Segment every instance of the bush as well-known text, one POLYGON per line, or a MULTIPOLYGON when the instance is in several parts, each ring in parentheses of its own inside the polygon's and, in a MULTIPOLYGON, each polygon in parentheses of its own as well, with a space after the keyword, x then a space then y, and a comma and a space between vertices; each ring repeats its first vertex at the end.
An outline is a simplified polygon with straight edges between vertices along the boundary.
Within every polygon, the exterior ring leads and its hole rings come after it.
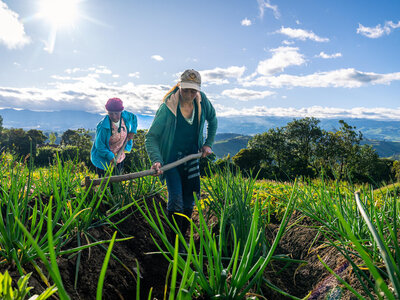
POLYGON ((52 164, 52 163, 58 153, 59 156, 61 152, 61 149, 57 147, 49 146, 45 146, 37 149, 37 154, 35 160, 35 164, 38 166, 46 166, 52 164))

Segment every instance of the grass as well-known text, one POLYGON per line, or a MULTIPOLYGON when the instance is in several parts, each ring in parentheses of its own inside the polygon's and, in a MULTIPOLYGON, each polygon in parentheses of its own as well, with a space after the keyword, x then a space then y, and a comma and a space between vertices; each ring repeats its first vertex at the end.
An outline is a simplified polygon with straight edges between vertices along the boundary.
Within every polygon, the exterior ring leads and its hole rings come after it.
MULTIPOLYGON (((231 174, 222 173, 212 177, 220 184, 207 189, 216 198, 209 203, 213 212, 219 213, 219 225, 217 233, 213 233, 203 212, 203 203, 196 201, 199 220, 199 226, 191 222, 189 245, 187 245, 184 237, 175 224, 168 221, 162 208, 153 203, 151 210, 146 203, 144 209, 139 203, 135 205, 161 240, 163 245, 159 244, 153 236, 154 242, 165 257, 173 267, 171 280, 174 281, 177 269, 182 277, 181 283, 177 294, 179 299, 187 299, 201 295, 206 295, 210 298, 221 299, 243 299, 251 290, 256 289, 262 279, 263 272, 273 258, 274 252, 284 232, 292 212, 295 201, 295 192, 291 195, 277 235, 271 245, 266 245, 264 229, 266 225, 263 220, 262 203, 257 199, 251 201, 253 181, 248 182, 241 177, 234 178, 231 174), (239 239, 236 233, 237 224, 233 218, 240 218, 244 215, 231 215, 231 211, 243 210, 251 212, 251 217, 246 216, 247 220, 251 220, 250 225, 239 239), (165 219, 176 235, 175 245, 171 244, 161 216, 165 219), (178 242, 185 248, 185 253, 178 254, 178 242), (200 245, 195 247, 194 234, 199 236, 200 245), (227 228, 226 224, 230 224, 231 237, 227 238, 226 233, 227 228), (226 252, 226 246, 229 242, 231 251, 226 252)), ((175 288, 170 288, 170 295, 171 299, 171 294, 175 295, 175 288)), ((205 184, 213 184, 210 180, 205 184)))
MULTIPOLYGON (((85 245, 79 243, 80 234, 84 234, 91 228, 106 223, 111 223, 109 218, 122 210, 115 210, 110 216, 102 215, 98 210, 106 188, 100 189, 93 193, 83 189, 80 185, 82 174, 76 173, 72 163, 59 160, 45 172, 46 176, 34 176, 32 161, 17 161, 5 154, 1 154, 0 158, 3 174, 0 178, 0 205, 1 209, 0 218, 0 264, 7 265, 15 265, 22 276, 25 272, 25 266, 31 263, 45 284, 49 285, 48 279, 43 271, 39 266, 38 261, 42 261, 57 287, 60 299, 70 299, 63 286, 62 281, 57 265, 57 257, 61 255, 78 253, 77 270, 79 269, 79 257, 84 249, 110 242, 111 241, 99 241, 85 245), (78 240, 78 247, 62 250, 75 236, 78 240)), ((127 238, 116 240, 124 242, 127 238)))
MULTIPOLYGON (((9 300, 24 300, 29 294, 32 288, 28 286, 28 282, 32 273, 29 273, 20 277, 17 283, 17 288, 12 288, 12 279, 7 270, 4 274, 0 273, 0 299, 9 300)), ((54 286, 49 287, 39 295, 34 295, 28 299, 30 300, 42 300, 50 298, 58 289, 54 286)))
MULTIPOLYGON (((207 197, 196 202, 199 223, 191 223, 191 233, 187 241, 174 223, 169 223, 160 205, 149 206, 144 199, 156 195, 165 196, 165 188, 155 176, 120 184, 112 195, 106 187, 90 192, 79 185, 85 176, 91 172, 78 170, 72 162, 57 160, 48 168, 35 170, 30 159, 17 161, 7 154, 1 153, 0 158, 0 264, 4 267, 14 264, 22 277, 26 272, 26 266, 31 264, 49 287, 54 281, 59 299, 70 299, 57 266, 57 258, 62 255, 77 256, 75 283, 79 283, 78 274, 81 252, 93 246, 103 246, 106 257, 98 284, 98 298, 101 298, 106 269, 110 259, 114 259, 128 269, 111 251, 115 242, 123 242, 130 238, 124 235, 118 240, 114 234, 112 240, 97 240, 90 235, 90 229, 101 226, 108 226, 117 234, 121 234, 118 225, 134 214, 142 214, 158 236, 154 241, 171 266, 167 279, 165 297, 169 299, 189 299, 200 296, 215 297, 222 299, 240 299, 254 295, 261 295, 260 286, 265 284, 284 295, 292 297, 264 279, 263 272, 275 257, 274 252, 279 241, 285 233, 291 213, 295 210, 315 220, 319 233, 325 237, 325 243, 337 249, 348 261, 366 296, 370 299, 381 298, 398 299, 400 295, 400 264, 398 184, 391 185, 374 190, 369 186, 354 186, 345 182, 318 180, 287 183, 270 181, 259 181, 243 176, 238 169, 235 174, 225 170, 202 179, 203 190, 207 197), (279 230, 274 240, 268 243, 265 237, 265 229, 272 219, 280 221, 279 230), (166 236, 171 229, 176 238, 172 245, 166 236), (77 247, 67 248, 72 239, 76 241, 77 247), (178 253, 179 245, 185 248, 185 254, 178 253), (50 277, 40 267, 40 261, 44 265, 50 277), (217 220, 215 224, 210 224, 211 217, 217 220), (103 244, 109 244, 108 250, 103 244)), ((336 274, 340 282, 359 298, 364 297, 336 274)), ((136 298, 140 297, 140 278, 130 270, 131 274, 137 279, 136 298)), ((28 290, 26 277, 20 282, 23 289, 28 290)), ((3 288, 11 290, 5 278, 3 288)), ((333 271, 326 265, 328 272, 333 271)))

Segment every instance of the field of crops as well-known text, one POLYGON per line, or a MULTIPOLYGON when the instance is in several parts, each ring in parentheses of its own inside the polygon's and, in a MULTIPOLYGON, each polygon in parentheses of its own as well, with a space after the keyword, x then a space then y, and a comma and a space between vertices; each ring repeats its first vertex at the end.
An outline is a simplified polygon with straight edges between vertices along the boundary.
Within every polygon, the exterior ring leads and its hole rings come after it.
POLYGON ((369 186, 354 186, 347 182, 328 181, 323 178, 314 181, 300 180, 292 182, 259 181, 247 178, 238 171, 222 170, 202 179, 202 197, 198 199, 189 232, 185 236, 165 216, 166 189, 156 177, 146 177, 108 187, 86 189, 82 184, 86 175, 95 178, 84 165, 71 161, 58 161, 46 168, 34 169, 31 160, 17 161, 9 154, 1 154, 0 161, 0 299, 25 299, 37 294, 41 300, 56 295, 60 299, 325 299, 398 299, 400 292, 400 253, 398 228, 399 210, 397 185, 374 190, 369 186))

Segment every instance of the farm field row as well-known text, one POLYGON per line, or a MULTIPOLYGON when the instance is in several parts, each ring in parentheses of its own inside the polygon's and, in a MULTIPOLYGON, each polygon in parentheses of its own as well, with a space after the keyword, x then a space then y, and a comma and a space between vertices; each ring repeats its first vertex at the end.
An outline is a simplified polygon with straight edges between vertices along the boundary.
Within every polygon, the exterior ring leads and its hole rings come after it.
POLYGON ((163 299, 209 299, 217 296, 226 299, 346 299, 375 299, 382 296, 392 300, 398 298, 400 290, 400 275, 399 268, 400 250, 398 238, 399 205, 397 200, 398 186, 393 185, 377 190, 367 185, 355 186, 349 183, 322 179, 309 181, 280 182, 250 179, 239 171, 218 170, 211 176, 202 178, 202 197, 197 201, 190 231, 185 235, 165 217, 166 190, 157 177, 146 177, 108 187, 88 189, 81 185, 86 175, 95 177, 84 165, 71 161, 58 161, 46 168, 34 169, 29 160, 17 161, 10 155, 3 153, 0 158, 1 175, 0 182, 0 267, 2 284, 11 278, 15 284, 21 276, 32 273, 26 285, 34 287, 30 294, 48 293, 42 299, 56 292, 61 299, 132 299, 133 295, 138 299, 150 298, 163 299))

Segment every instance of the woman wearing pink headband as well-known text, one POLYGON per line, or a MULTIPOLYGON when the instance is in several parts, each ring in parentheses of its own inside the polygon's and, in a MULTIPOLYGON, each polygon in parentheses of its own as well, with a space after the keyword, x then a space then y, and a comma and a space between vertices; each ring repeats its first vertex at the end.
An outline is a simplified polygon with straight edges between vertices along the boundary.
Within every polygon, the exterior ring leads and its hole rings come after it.
POLYGON ((108 113, 97 125, 95 140, 91 152, 91 161, 96 168, 96 172, 99 177, 104 177, 106 172, 109 167, 115 164, 118 174, 122 173, 125 156, 124 152, 118 157, 117 161, 115 161, 117 154, 122 148, 127 138, 128 141, 124 150, 130 152, 132 147, 132 140, 137 128, 137 118, 133 113, 125 111, 122 100, 118 98, 112 98, 107 101, 105 107, 108 113))

